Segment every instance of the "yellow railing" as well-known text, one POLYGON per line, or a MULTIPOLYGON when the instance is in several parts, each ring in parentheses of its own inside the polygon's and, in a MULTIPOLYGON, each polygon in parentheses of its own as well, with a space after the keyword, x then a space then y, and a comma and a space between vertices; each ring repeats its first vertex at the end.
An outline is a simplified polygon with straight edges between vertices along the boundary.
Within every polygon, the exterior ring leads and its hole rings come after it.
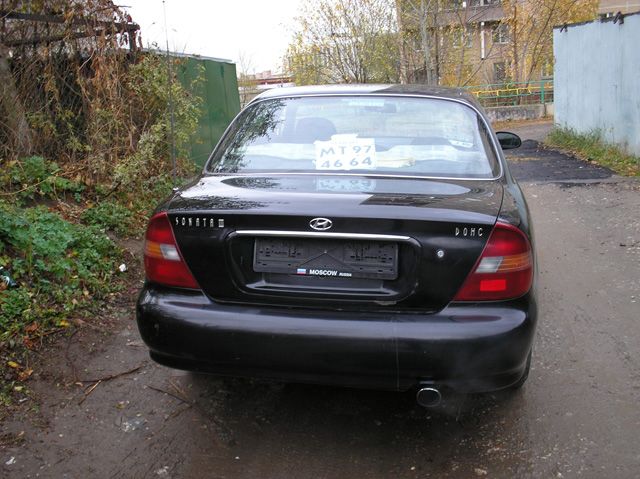
POLYGON ((553 102, 553 80, 542 80, 540 81, 530 82, 494 84, 473 86, 465 87, 468 91, 477 97, 481 104, 485 106, 499 106, 540 103, 553 102))

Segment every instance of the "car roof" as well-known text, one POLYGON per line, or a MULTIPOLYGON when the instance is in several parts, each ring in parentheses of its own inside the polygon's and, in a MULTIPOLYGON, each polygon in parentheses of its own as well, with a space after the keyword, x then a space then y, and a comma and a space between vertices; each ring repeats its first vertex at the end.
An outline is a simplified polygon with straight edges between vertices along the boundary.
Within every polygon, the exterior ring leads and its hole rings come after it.
POLYGON ((331 95, 347 95, 351 94, 358 95, 404 95, 434 97, 465 102, 481 109, 474 96, 464 89, 416 84, 406 84, 402 85, 396 84, 335 84, 333 85, 319 85, 273 88, 262 93, 252 100, 252 102, 264 99, 279 98, 286 98, 302 96, 331 95))

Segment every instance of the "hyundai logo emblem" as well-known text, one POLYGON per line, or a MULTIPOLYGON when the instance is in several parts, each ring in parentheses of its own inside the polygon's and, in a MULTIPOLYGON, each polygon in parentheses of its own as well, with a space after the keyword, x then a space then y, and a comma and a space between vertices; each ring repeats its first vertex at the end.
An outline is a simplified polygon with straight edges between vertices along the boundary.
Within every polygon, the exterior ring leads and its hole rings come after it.
POLYGON ((310 221, 310 227, 315 230, 321 231, 325 231, 331 228, 333 223, 332 224, 332 220, 325 218, 320 218, 322 217, 318 218, 315 218, 310 221))

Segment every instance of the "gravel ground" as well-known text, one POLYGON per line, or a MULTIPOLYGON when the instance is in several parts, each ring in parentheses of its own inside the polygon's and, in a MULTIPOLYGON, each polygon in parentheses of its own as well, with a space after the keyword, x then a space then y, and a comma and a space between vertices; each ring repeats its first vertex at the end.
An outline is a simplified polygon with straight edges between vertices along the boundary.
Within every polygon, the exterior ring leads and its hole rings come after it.
POLYGON ((166 369, 151 362, 136 330, 133 309, 134 293, 106 314, 113 320, 100 328, 84 328, 44 354, 34 379, 29 382, 30 399, 0 426, 0 476, 10 478, 38 477, 171 478, 293 477, 310 478, 412 477, 457 478, 483 477, 502 478, 631 478, 640 476, 640 407, 640 184, 559 154, 547 156, 536 147, 510 157, 532 209, 539 257, 540 320, 529 381, 519 393, 448 397, 441 408, 427 411, 416 406, 411 394, 406 394, 222 379, 166 369), (102 378, 92 390, 86 395, 76 382, 102 378))

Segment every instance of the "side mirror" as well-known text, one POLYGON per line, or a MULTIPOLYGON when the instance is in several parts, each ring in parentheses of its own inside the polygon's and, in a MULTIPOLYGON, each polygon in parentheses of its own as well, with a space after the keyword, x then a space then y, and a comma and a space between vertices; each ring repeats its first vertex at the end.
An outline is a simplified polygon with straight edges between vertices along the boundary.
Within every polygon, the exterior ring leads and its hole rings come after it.
POLYGON ((513 133, 500 131, 495 133, 501 146, 503 150, 519 148, 522 143, 521 138, 517 135, 513 133))

